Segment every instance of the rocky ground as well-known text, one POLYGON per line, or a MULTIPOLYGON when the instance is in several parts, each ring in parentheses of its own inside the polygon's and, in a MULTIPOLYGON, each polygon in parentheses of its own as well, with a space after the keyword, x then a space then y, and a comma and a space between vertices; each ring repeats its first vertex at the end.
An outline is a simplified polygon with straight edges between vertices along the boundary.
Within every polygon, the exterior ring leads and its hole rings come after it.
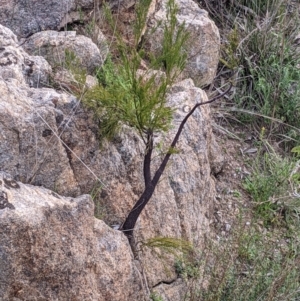
MULTIPOLYGON (((99 123, 83 104, 82 86, 91 88, 96 83, 95 70, 102 65, 109 53, 113 56, 114 33, 104 20, 100 4, 95 1, 31 1, 31 6, 4 0, 0 12, 0 53, 0 266, 0 300, 97 300, 101 301, 120 300, 151 300, 180 301, 187 296, 195 277, 198 287, 208 288, 208 278, 197 278, 193 273, 198 266, 196 259, 207 241, 219 242, 230 238, 240 220, 245 228, 251 225, 251 198, 243 186, 244 179, 251 175, 253 163, 257 157, 259 133, 235 121, 235 117, 224 110, 225 99, 196 111, 186 126, 178 145, 179 153, 175 153, 151 200, 142 214, 135 231, 139 247, 138 257, 134 257, 125 236, 117 230, 143 190, 142 165, 144 146, 140 136, 127 126, 112 141, 100 143, 98 129, 99 123), (186 277, 179 273, 178 260, 172 251, 147 247, 147 241, 156 237, 171 237, 190 241, 195 247, 192 272, 184 267, 186 277), (151 292, 158 294, 157 300, 151 292)), ((167 145, 187 112, 197 101, 206 101, 211 93, 209 87, 216 73, 219 60, 220 36, 215 24, 195 2, 180 0, 178 20, 187 24, 194 44, 188 49, 188 64, 182 76, 170 90, 168 97, 169 104, 176 109, 170 134, 155 137, 155 152, 154 167, 159 165, 162 146, 167 145), (203 90, 199 86, 208 88, 203 90)), ((110 7, 118 21, 118 27, 127 46, 133 40, 131 27, 134 20, 134 3, 124 0, 120 6, 112 1, 110 7)), ((147 23, 149 29, 166 17, 165 1, 152 0, 147 23)), ((163 37, 158 34, 146 45, 154 54, 163 37)), ((142 73, 149 68, 146 60, 141 63, 142 73)))

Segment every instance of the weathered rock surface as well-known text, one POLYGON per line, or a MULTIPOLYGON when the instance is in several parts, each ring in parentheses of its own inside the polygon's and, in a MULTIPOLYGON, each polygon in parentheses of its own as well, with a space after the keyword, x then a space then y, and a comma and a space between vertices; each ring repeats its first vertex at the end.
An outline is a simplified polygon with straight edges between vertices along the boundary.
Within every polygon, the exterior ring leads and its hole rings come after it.
MULTIPOLYGON (((0 45, 2 50, 0 54, 0 142, 0 170, 10 172, 15 179, 28 183, 50 187, 63 194, 78 195, 79 191, 69 161, 65 148, 54 135, 53 129, 57 132, 57 125, 63 116, 62 112, 55 108, 56 102, 65 97, 51 89, 32 89, 28 86, 28 82, 34 87, 42 84, 41 79, 46 78, 51 67, 42 57, 32 57, 25 53, 23 49, 17 46, 17 40, 10 30, 0 25, 0 45), (33 64, 29 72, 27 62, 43 62, 39 65, 33 64)), ((72 97, 68 97, 69 103, 76 100, 72 97)))
MULTIPOLYGON (((27 183, 45 186, 65 195, 79 195, 80 191, 69 161, 69 150, 57 137, 61 135, 64 128, 61 126, 67 127, 79 104, 75 98, 66 94, 57 93, 54 89, 32 89, 28 86, 28 82, 33 86, 41 86, 43 78, 48 77, 48 70, 52 69, 42 57, 31 57, 20 47, 18 47, 16 38, 9 29, 0 25, 0 45, 3 49, 0 53, 0 88, 1 92, 0 99, 0 170, 9 172, 15 179, 27 183), (69 117, 58 109, 58 104, 66 103, 69 117), (39 65, 33 65, 28 75, 27 61, 34 62, 43 62, 39 65), (47 72, 44 71, 43 66, 48 67, 47 72)), ((96 133, 96 124, 93 129, 96 133)))
POLYGON ((184 280, 179 278, 179 279, 174 282, 170 284, 161 284, 154 288, 153 291, 155 293, 159 296, 165 301, 180 301, 185 300, 187 291, 187 288, 185 283, 184 280))
POLYGON ((113 230, 101 221, 94 218, 93 202, 88 194, 75 198, 62 197, 53 192, 43 188, 15 182, 6 174, 0 173, 0 301, 21 300, 38 300, 43 301, 58 300, 62 301, 72 300, 76 301, 89 300, 106 301, 143 300, 140 279, 126 238, 121 232, 113 230))
POLYGON ((31 56, 26 53, 22 48, 18 47, 17 40, 16 36, 8 29, 0 24, 0 75, 4 80, 8 79, 13 78, 17 80, 23 84, 27 83, 29 86, 34 87, 41 86, 44 84, 48 84, 49 76, 51 72, 51 67, 44 58, 37 56, 31 56))
POLYGON ((86 69, 89 74, 95 73, 96 68, 100 68, 105 60, 108 53, 108 49, 105 37, 103 36, 102 42, 98 41, 99 45, 99 48, 94 44, 90 38, 80 35, 76 35, 76 31, 65 31, 61 32, 53 31, 45 31, 34 34, 25 41, 23 45, 24 50, 33 55, 38 55, 44 57, 49 62, 52 67, 69 67, 65 65, 72 63, 78 64, 77 68, 80 67, 86 69), (67 57, 69 52, 69 58, 67 57), (75 55, 75 58, 71 57, 75 55))
MULTIPOLYGON (((211 177, 210 158, 211 150, 210 148, 213 137, 209 122, 210 114, 210 110, 208 106, 203 106, 201 109, 196 111, 186 124, 177 146, 179 153, 172 156, 170 164, 158 186, 153 196, 141 218, 137 230, 138 236, 144 239, 156 236, 178 237, 189 240, 198 248, 202 245, 204 236, 209 233, 209 218, 211 214, 214 195, 214 182, 211 177)), ((170 144, 181 122, 193 105, 198 102, 202 102, 207 100, 206 94, 200 89, 194 86, 192 80, 188 79, 173 86, 168 97, 169 103, 171 107, 176 108, 173 124, 173 129, 164 137, 158 137, 156 143, 163 142, 166 146, 170 144)), ((165 273, 163 266, 159 264, 154 265, 149 262, 155 261, 149 259, 154 257, 152 253, 147 251, 143 255, 141 260, 148 269, 148 277, 150 284, 155 286, 157 279, 171 281, 177 278, 175 271, 165 273)))
MULTIPOLYGON (((143 190, 142 161, 145 148, 139 136, 127 127, 110 143, 103 143, 100 149, 97 133, 98 125, 93 118, 92 113, 88 113, 73 96, 58 92, 53 89, 39 88, 29 88, 22 71, 23 49, 16 46, 16 37, 8 30, 0 26, 0 40, 18 60, 14 63, 0 65, 0 131, 0 169, 11 174, 15 180, 44 186, 66 196, 76 196, 100 188, 100 200, 107 213, 105 220, 110 224, 123 222, 129 211, 143 190), (12 72, 4 72, 8 66, 12 72), (21 52, 14 52, 16 47, 21 52), (97 176, 102 182, 97 183, 97 176)), ((209 106, 203 106, 195 112, 186 125, 178 144, 179 153, 173 155, 168 167, 158 186, 156 191, 139 220, 135 231, 138 241, 157 236, 168 236, 189 239, 196 247, 201 246, 204 236, 208 231, 209 218, 215 192, 213 179, 211 175, 211 166, 219 167, 222 161, 214 141, 210 123, 209 106)), ((192 80, 188 79, 178 83, 171 89, 168 98, 170 105, 176 109, 172 131, 162 136, 157 136, 154 141, 157 147, 152 172, 158 166, 162 153, 167 150, 180 122, 196 102, 208 100, 206 94, 199 88, 195 87, 192 80)), ((150 287, 165 290, 166 285, 157 285, 162 282, 173 282, 172 290, 175 297, 176 275, 171 257, 167 259, 170 268, 166 271, 165 266, 151 249, 144 248, 139 257, 146 277, 150 287)), ((120 300, 113 295, 118 294, 111 289, 112 293, 107 300, 120 300)), ((110 278, 101 282, 110 284, 110 278)), ((115 240, 114 235, 112 231, 111 241, 115 240)), ((114 268, 113 263, 106 271, 114 268)), ((127 257, 126 264, 131 264, 127 257)), ((24 251, 31 254, 28 248, 24 251)))
POLYGON ((65 148, 55 135, 57 132, 57 124, 64 116, 59 110, 55 109, 55 103, 57 100, 62 101, 62 96, 51 89, 36 89, 31 90, 25 86, 20 85, 20 82, 15 79, 8 79, 5 81, 0 78, 0 91, 1 89, 0 102, 0 170, 8 172, 16 179, 25 183, 31 183, 35 185, 42 185, 53 189, 62 194, 69 195, 77 195, 80 193, 71 167, 69 163, 69 159, 65 148))
POLYGON ((0 0, 0 16, 1 24, 9 28, 20 37, 27 37, 32 34, 40 31, 49 30, 58 30, 64 27, 68 23, 83 19, 82 18, 82 12, 85 10, 91 10, 94 4, 94 0, 29 0, 25 1, 15 0, 0 0))
MULTIPOLYGON (((211 175, 210 164, 222 162, 222 158, 217 151, 212 151, 212 147, 216 147, 210 125, 209 106, 204 106, 197 110, 186 125, 178 145, 179 153, 173 155, 169 165, 153 196, 142 215, 136 229, 137 241, 157 236, 179 237, 190 240, 197 246, 201 245, 203 237, 208 231, 209 218, 214 197, 214 181, 211 175)), ((98 141, 91 129, 93 123, 81 109, 61 136, 65 143, 71 146, 74 152, 81 157, 88 166, 105 182, 106 186, 101 188, 101 201, 107 213, 106 220, 112 224, 119 224, 123 221, 143 190, 142 165, 144 146, 140 138, 130 128, 124 127, 122 133, 114 139, 113 143, 105 144, 99 149, 98 141)), ((173 128, 166 136, 156 138, 157 152, 154 156, 153 174, 160 161, 161 157, 160 152, 165 151, 185 115, 196 102, 208 100, 206 94, 200 89, 194 86, 192 80, 185 80, 175 85, 169 95, 169 102, 172 107, 177 108, 174 118, 173 128)), ((148 249, 144 249, 141 259, 145 268, 148 279, 149 285, 153 286, 161 281, 173 281, 177 276, 170 260, 170 270, 166 271, 160 259, 155 257, 154 253, 148 249)), ((82 191, 90 191, 101 185, 92 180, 88 170, 83 168, 80 162, 73 158, 71 164, 75 177, 82 191)), ((61 107, 62 112, 67 108, 61 107)))
MULTIPOLYGON (((215 76, 219 60, 220 38, 218 29, 213 21, 209 19, 207 11, 200 9, 198 5, 192 0, 175 0, 179 10, 177 16, 178 23, 181 24, 185 23, 189 36, 188 48, 187 46, 185 50, 187 52, 188 58, 186 67, 182 75, 183 78, 192 78, 197 86, 201 87, 210 84, 213 80, 215 76)), ((160 1, 156 0, 153 0, 152 7, 155 7, 153 14, 149 16, 149 20, 148 24, 150 28, 154 28, 160 22, 166 20, 166 14, 167 10, 166 6, 167 0, 160 1)), ((161 48, 163 35, 162 28, 159 26, 155 33, 148 37, 147 38, 151 50, 155 53, 161 48)))

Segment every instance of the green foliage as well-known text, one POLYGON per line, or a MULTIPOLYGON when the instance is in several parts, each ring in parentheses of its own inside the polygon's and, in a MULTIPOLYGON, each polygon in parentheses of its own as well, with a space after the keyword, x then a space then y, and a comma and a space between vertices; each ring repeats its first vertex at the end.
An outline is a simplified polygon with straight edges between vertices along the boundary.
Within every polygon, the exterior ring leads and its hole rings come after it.
POLYGON ((241 197, 241 193, 237 190, 233 190, 235 191, 232 191, 232 195, 237 198, 240 198, 241 197))
POLYGON ((106 215, 106 209, 104 205, 101 200, 101 194, 102 188, 103 188, 101 184, 97 184, 99 185, 95 185, 90 194, 92 199, 94 203, 94 216, 97 218, 102 220, 105 219, 106 215))
POLYGON ((174 0, 169 1, 167 11, 167 20, 164 25, 164 32, 162 44, 162 52, 161 56, 154 65, 161 63, 163 63, 165 68, 166 76, 168 80, 168 84, 172 84, 172 83, 184 69, 187 57, 187 54, 183 51, 183 47, 188 39, 188 35, 184 24, 178 26, 176 16, 178 9, 174 0))
MULTIPOLYGON (((177 9, 174 0, 169 0, 167 21, 163 25, 165 39, 164 39, 161 53, 155 55, 149 55, 149 63, 150 69, 146 71, 142 74, 138 73, 142 59, 145 55, 144 45, 140 40, 144 28, 149 0, 141 0, 136 10, 136 21, 134 25, 134 45, 127 45, 119 34, 116 33, 116 46, 119 58, 114 63, 110 57, 98 73, 99 85, 86 93, 84 103, 93 110, 96 116, 101 121, 100 130, 102 137, 112 138, 120 128, 123 123, 136 129, 143 139, 150 133, 157 132, 163 132, 169 130, 173 110, 167 106, 165 97, 169 86, 174 82, 184 66, 186 60, 186 56, 183 51, 183 44, 187 41, 187 36, 184 25, 176 26, 176 15, 177 9), (165 75, 156 72, 151 69, 159 69, 165 71, 165 75)), ((115 23, 111 14, 107 10, 107 19, 114 29, 115 23)))
POLYGON ((296 182, 296 177, 292 177, 292 173, 296 163, 292 159, 286 158, 282 158, 273 152, 262 154, 260 150, 254 163, 252 161, 252 174, 244 181, 244 187, 250 194, 254 202, 254 208, 255 212, 263 221, 265 226, 280 224, 296 217, 298 220, 298 214, 300 211, 300 201, 298 197, 293 194, 293 182, 296 182))
POLYGON ((236 25, 233 30, 228 34, 228 43, 223 46, 222 49, 222 57, 220 58, 220 62, 226 66, 229 69, 233 70, 238 67, 240 63, 240 59, 238 56, 238 48, 240 40, 238 30, 236 25))
POLYGON ((150 296, 150 300, 155 301, 163 301, 162 297, 158 294, 156 293, 151 293, 150 296))
MULTIPOLYGON (((185 240, 176 238, 168 237, 153 237, 155 238, 148 239, 144 241, 139 242, 139 251, 143 251, 146 248, 150 249, 153 255, 155 255, 160 261, 164 267, 166 275, 170 273, 170 258, 172 261, 176 258, 175 269, 178 274, 182 276, 186 272, 179 273, 178 269, 181 262, 180 258, 190 258, 194 252, 194 248, 193 248, 192 244, 185 240)), ((187 267, 185 270, 186 271, 187 267)))
POLYGON ((83 68, 82 69, 82 65, 79 59, 72 50, 65 49, 65 56, 64 67, 71 72, 72 76, 73 75, 76 82, 80 88, 83 88, 85 84, 86 80, 87 71, 83 68))
MULTIPOLYGON (((217 242, 215 241, 207 240, 204 245, 204 249, 197 256, 197 265, 193 265, 189 277, 184 278, 188 285, 188 289, 185 295, 185 301, 255 301, 259 300, 270 301, 296 301, 299 296, 300 267, 299 263, 299 242, 297 238, 299 234, 299 229, 285 243, 279 244, 278 239, 282 241, 285 237, 281 233, 277 235, 274 233, 264 234, 254 223, 248 226, 242 224, 236 225, 230 237, 222 238, 217 242)), ((180 262, 176 267, 181 269, 181 274, 185 272, 185 265, 180 262)))
POLYGON ((95 31, 96 25, 95 20, 93 19, 86 24, 85 32, 86 30, 86 35, 92 38, 93 39, 95 31))
POLYGON ((295 154, 298 158, 300 155, 300 146, 295 146, 297 147, 292 148, 291 152, 294 153, 295 153, 295 154))
POLYGON ((244 122, 250 122, 255 125, 264 126, 269 130, 271 135, 290 141, 292 145, 300 141, 300 108, 299 104, 300 90, 299 82, 300 78, 300 51, 295 49, 295 38, 300 29, 299 17, 296 8, 290 9, 292 2, 283 0, 239 0, 230 1, 230 5, 222 4, 218 7, 205 1, 210 11, 214 13, 214 18, 220 22, 220 27, 225 26, 224 31, 228 32, 228 27, 233 29, 227 34, 227 41, 222 48, 222 65, 236 72, 236 87, 233 99, 235 104, 228 103, 228 109, 233 108, 238 118, 244 122))
MULTIPOLYGON (((245 109, 256 111, 263 115, 278 119, 289 125, 300 128, 300 112, 299 101, 300 91, 298 83, 300 79, 300 70, 297 66, 300 61, 300 56, 295 51, 293 47, 293 38, 298 30, 299 26, 296 22, 296 16, 291 23, 291 17, 288 12, 283 10, 280 1, 269 2, 262 7, 267 7, 272 11, 271 15, 268 10, 264 10, 257 12, 263 18, 264 22, 259 28, 256 21, 248 23, 247 33, 253 32, 245 41, 241 49, 241 55, 244 59, 244 69, 242 74, 247 80, 243 81, 244 89, 248 95, 243 95, 237 94, 235 99, 239 106, 245 109)), ((299 140, 300 136, 297 132, 288 130, 287 135, 292 139, 299 140)), ((273 124, 272 120, 264 118, 263 123, 270 128, 273 124)), ((254 115, 257 121, 262 118, 254 115)))
POLYGON ((276 7, 281 2, 283 1, 274 0, 276 1, 264 0, 253 0, 249 1, 245 0, 238 0, 237 2, 241 5, 243 5, 250 9, 254 12, 258 14, 265 13, 268 11, 272 11, 275 5, 276 7))
POLYGON ((176 260, 174 265, 176 273, 184 279, 187 280, 191 278, 197 278, 199 273, 199 265, 195 260, 191 260, 191 257, 184 256, 180 258, 179 258, 176 260))
POLYGON ((167 253, 177 255, 178 253, 185 254, 189 254, 193 251, 193 247, 189 242, 182 239, 175 238, 169 237, 155 237, 150 239, 149 239, 141 243, 142 247, 147 247, 153 249, 153 248, 157 248, 167 253))
POLYGON ((242 235, 239 242, 239 247, 237 255, 238 264, 231 267, 226 275, 226 281, 224 281, 220 291, 220 300, 257 300, 258 298, 262 300, 292 300, 298 296, 297 288, 299 279, 298 273, 299 267, 293 267, 300 260, 290 255, 289 247, 282 249, 259 233, 259 231, 251 231, 242 235))
MULTIPOLYGON (((252 103, 245 101, 241 102, 240 105, 247 109, 254 109, 265 115, 279 119, 286 123, 300 128, 300 109, 298 100, 300 95, 300 91, 298 83, 300 79, 300 71, 296 66, 300 61, 292 59, 292 50, 285 47, 284 51, 279 58, 278 53, 279 49, 270 50, 270 52, 260 59, 260 66, 253 65, 249 69, 252 81, 252 85, 256 87, 251 92, 252 103)), ((291 138, 299 138, 297 133, 297 136, 291 138)), ((265 121, 267 123, 271 122, 265 121)))

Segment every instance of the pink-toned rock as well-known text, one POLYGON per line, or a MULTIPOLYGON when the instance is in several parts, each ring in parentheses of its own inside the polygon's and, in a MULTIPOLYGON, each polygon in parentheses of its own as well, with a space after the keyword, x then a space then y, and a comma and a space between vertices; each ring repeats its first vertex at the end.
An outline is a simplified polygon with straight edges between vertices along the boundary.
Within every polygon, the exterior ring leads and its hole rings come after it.
MULTIPOLYGON (((201 87, 210 84, 213 80, 215 76, 219 60, 220 38, 218 29, 213 21, 209 19, 207 11, 200 9, 198 5, 192 0, 176 0, 175 2, 178 7, 177 19, 179 24, 185 24, 189 37, 188 45, 184 48, 188 56, 186 68, 183 70, 182 78, 192 78, 197 86, 201 87)), ((151 33, 151 28, 155 28, 159 22, 165 22, 167 9, 167 0, 157 1, 159 0, 153 0, 151 6, 154 12, 149 15, 148 28, 149 26, 151 33)), ((148 36, 146 33, 146 38, 152 52, 160 51, 162 46, 163 32, 162 27, 158 27, 154 34, 148 36)))
MULTIPOLYGON (((144 183, 142 165, 145 146, 137 133, 130 128, 124 126, 121 132, 110 142, 104 141, 100 147, 98 132, 99 121, 93 118, 93 112, 87 112, 75 97, 49 88, 30 87, 23 71, 23 64, 25 53, 16 43, 16 38, 9 30, 0 26, 0 40, 8 55, 0 58, 10 57, 10 61, 0 66, 0 170, 10 173, 14 180, 43 186, 65 196, 72 196, 99 191, 98 199, 107 213, 105 217, 106 222, 112 225, 122 223, 143 190, 144 183)), ((118 290, 113 290, 114 280, 123 283, 120 287, 128 286, 126 280, 119 275, 124 261, 125 273, 132 275, 134 269, 126 240, 121 233, 108 229, 103 223, 97 224, 91 217, 92 208, 88 197, 79 197, 75 203, 61 197, 49 196, 49 201, 44 201, 43 188, 28 188, 32 198, 26 197, 26 202, 10 201, 18 198, 14 195, 10 198, 8 191, 8 200, 17 210, 17 216, 13 214, 13 209, 5 207, 3 212, 15 221, 11 226, 15 229, 16 236, 2 238, 12 241, 11 246, 18 250, 15 267, 25 282, 19 279, 16 274, 2 274, 14 276, 9 278, 11 288, 26 301, 27 295, 39 292, 40 282, 46 285, 49 278, 55 284, 42 300, 68 300, 60 290, 61 297, 57 298, 55 277, 42 275, 54 275, 53 269, 63 275, 63 271, 67 271, 67 275, 73 275, 78 283, 90 282, 87 286, 87 292, 91 292, 91 300, 115 300, 122 300, 118 290), (104 274, 93 268, 93 264, 87 266, 89 272, 84 279, 78 273, 85 266, 79 257, 74 260, 75 265, 63 270, 65 258, 61 252, 73 252, 72 236, 79 226, 75 223, 75 219, 89 229, 88 239, 80 241, 78 236, 74 236, 78 249, 89 258, 84 248, 90 248, 107 250, 120 248, 122 252, 114 255, 119 261, 104 256, 104 274), (59 249, 50 253, 42 248, 47 242, 43 237, 53 240, 59 249), (102 242, 95 246, 90 243, 97 235, 97 231, 105 234, 102 242), (29 223, 22 231, 17 228, 20 223, 19 216, 29 223), (76 204, 82 200, 88 214, 81 213, 76 204), (69 233, 68 244, 58 241, 69 233), (39 237, 36 249, 31 249, 35 237, 39 237), (18 238, 22 232, 30 244, 18 238), (57 234, 51 230, 60 228, 63 234, 57 234), (54 214, 51 210, 57 206, 61 208, 54 214), (47 256, 53 259, 43 265, 47 256), (25 246, 22 251, 18 241, 25 246), (28 261, 29 269, 23 268, 28 261), (63 221, 61 226, 58 222, 59 218, 63 221), (118 246, 124 242, 124 248, 118 246), (34 277, 30 277, 32 268, 34 277), (26 211, 18 213, 22 208, 26 211), (87 221, 83 223, 81 217, 87 221)), ((152 198, 139 219, 135 232, 137 240, 141 242, 156 236, 167 236, 188 239, 198 248, 202 246, 204 236, 209 234, 209 219, 215 194, 214 179, 211 173, 214 169, 218 170, 223 163, 211 129, 209 106, 203 106, 195 112, 186 125, 178 144, 178 153, 173 154, 168 166, 152 198)), ((186 79, 173 86, 168 95, 168 101, 171 107, 175 109, 173 126, 170 132, 155 137, 155 148, 152 173, 159 164, 162 155, 168 148, 180 123, 195 103, 208 100, 205 92, 195 86, 191 79, 186 79)), ((182 289, 182 284, 176 281, 177 275, 174 269, 174 257, 166 255, 167 261, 163 263, 153 250, 145 248, 139 254, 140 263, 150 288, 163 283, 174 283, 169 294, 166 286, 160 286, 171 296, 178 296, 175 287, 178 283, 178 290, 182 289)), ((140 286, 133 286, 133 290, 126 293, 133 300, 143 300, 136 297, 135 292, 141 293, 140 286)), ((62 287, 67 288, 71 276, 61 277, 62 287)), ((19 184, 22 189, 19 197, 24 196, 27 186, 19 184)), ((83 301, 87 296, 77 291, 72 296, 79 295, 83 301)), ((12 233, 6 226, 1 228, 2 233, 12 233)), ((10 266, 6 266, 2 271, 10 271, 10 266)), ((136 276, 130 276, 129 280, 136 281, 136 276)), ((10 293, 6 287, 2 291, 10 293)))
POLYGON ((65 301, 71 300, 76 301, 89 300, 106 301, 143 300, 143 293, 140 277, 136 268, 127 239, 122 233, 111 229, 101 221, 93 217, 94 211, 93 202, 88 194, 77 198, 66 198, 46 189, 15 182, 6 174, 0 172, 0 301, 16 300, 65 301))

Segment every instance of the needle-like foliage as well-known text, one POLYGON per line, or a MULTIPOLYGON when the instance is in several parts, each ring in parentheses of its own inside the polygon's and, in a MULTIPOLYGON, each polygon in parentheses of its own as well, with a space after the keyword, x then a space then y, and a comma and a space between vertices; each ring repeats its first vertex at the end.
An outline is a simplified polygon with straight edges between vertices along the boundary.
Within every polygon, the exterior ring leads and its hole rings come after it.
MULTIPOLYGON (((168 131, 172 117, 172 109, 166 103, 166 94, 169 86, 173 84, 185 66, 186 56, 183 46, 188 37, 184 24, 178 26, 176 18, 177 8, 173 0, 169 0, 167 7, 167 19, 164 23, 159 25, 163 28, 163 40, 161 52, 156 55, 145 55, 144 43, 142 40, 142 35, 147 15, 147 8, 149 5, 149 0, 141 0, 136 9, 136 21, 134 25, 134 45, 127 45, 121 36, 116 32, 117 50, 119 58, 115 64, 109 57, 106 62, 98 74, 99 81, 99 85, 86 93, 85 99, 85 103, 94 110, 95 114, 100 118, 101 122, 100 130, 103 137, 112 138, 119 129, 122 124, 126 124, 136 129, 145 142, 149 133, 162 132, 168 131), (149 70, 141 72, 138 71, 144 58, 148 60, 149 70), (153 69, 161 71, 153 71, 153 69)), ((112 27, 116 26, 111 15, 107 13, 109 21, 112 27)))
MULTIPOLYGON (((184 23, 179 26, 176 18, 177 10, 174 0, 168 0, 167 7, 166 21, 157 25, 156 30, 163 30, 161 52, 154 54, 150 54, 145 51, 145 42, 142 36, 146 20, 149 0, 141 0, 136 9, 136 22, 134 26, 134 45, 129 45, 124 42, 121 36, 116 33, 118 60, 114 64, 110 58, 103 67, 98 76, 100 84, 86 94, 86 104, 93 109, 96 115, 100 120, 100 131, 103 137, 112 138, 124 123, 138 131, 145 144, 143 171, 145 188, 139 199, 138 199, 120 228, 127 236, 135 254, 135 245, 133 232, 137 219, 151 198, 160 178, 163 173, 179 139, 184 126, 188 119, 199 106, 209 103, 222 96, 222 94, 209 101, 202 103, 197 103, 185 117, 182 121, 169 148, 156 171, 152 175, 152 154, 154 147, 154 135, 160 132, 164 132, 169 129, 172 117, 173 109, 169 107, 166 101, 166 95, 170 86, 174 83, 185 66, 186 56, 184 45, 188 38, 184 23), (143 59, 147 60, 149 67, 147 71, 139 70, 143 59)), ((113 28, 117 28, 110 14, 108 15, 113 28)))

